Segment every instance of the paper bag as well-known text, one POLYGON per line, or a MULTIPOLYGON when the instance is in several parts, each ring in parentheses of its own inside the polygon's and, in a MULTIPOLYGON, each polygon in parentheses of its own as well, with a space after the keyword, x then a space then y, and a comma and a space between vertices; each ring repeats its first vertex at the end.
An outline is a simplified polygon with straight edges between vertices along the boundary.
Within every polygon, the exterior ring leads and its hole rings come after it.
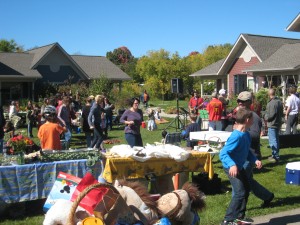
MULTIPOLYGON (((100 202, 103 200, 104 195, 106 195, 109 190, 108 188, 104 187, 101 187, 93 189, 88 193, 86 194, 79 204, 82 208, 86 209, 90 214, 94 214, 94 209, 98 204, 100 202)), ((93 176, 91 173, 87 173, 82 179, 78 185, 77 186, 71 198, 71 201, 75 201, 79 194, 87 187, 98 182, 93 176)))

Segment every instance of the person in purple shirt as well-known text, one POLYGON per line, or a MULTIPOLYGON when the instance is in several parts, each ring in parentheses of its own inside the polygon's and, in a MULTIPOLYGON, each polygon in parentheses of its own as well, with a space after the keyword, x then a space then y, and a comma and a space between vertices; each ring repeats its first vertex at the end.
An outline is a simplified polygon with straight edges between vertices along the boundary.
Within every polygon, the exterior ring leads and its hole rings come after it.
POLYGON ((123 114, 120 119, 120 122, 125 124, 125 138, 127 142, 131 147, 135 146, 139 146, 143 147, 142 136, 141 138, 140 127, 143 120, 143 113, 141 109, 139 109, 140 100, 137 98, 133 98, 129 101, 130 107, 131 105, 130 109, 126 110, 123 114))

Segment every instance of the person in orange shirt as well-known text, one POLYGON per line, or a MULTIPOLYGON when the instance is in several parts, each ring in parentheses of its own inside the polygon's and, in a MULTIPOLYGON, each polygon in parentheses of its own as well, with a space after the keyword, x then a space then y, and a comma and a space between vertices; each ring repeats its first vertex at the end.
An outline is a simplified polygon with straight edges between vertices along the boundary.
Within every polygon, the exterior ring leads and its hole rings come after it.
POLYGON ((56 108, 53 106, 48 105, 45 108, 43 115, 46 121, 39 129, 38 133, 38 137, 40 140, 42 150, 60 150, 62 149, 60 140, 60 136, 62 133, 67 131, 67 128, 65 127, 60 126, 57 122, 56 108))
POLYGON ((215 91, 212 95, 212 99, 211 100, 208 104, 207 106, 207 110, 209 115, 209 131, 217 130, 220 131, 222 130, 222 125, 221 121, 222 113, 224 109, 224 107, 222 103, 217 97, 217 93, 215 91))

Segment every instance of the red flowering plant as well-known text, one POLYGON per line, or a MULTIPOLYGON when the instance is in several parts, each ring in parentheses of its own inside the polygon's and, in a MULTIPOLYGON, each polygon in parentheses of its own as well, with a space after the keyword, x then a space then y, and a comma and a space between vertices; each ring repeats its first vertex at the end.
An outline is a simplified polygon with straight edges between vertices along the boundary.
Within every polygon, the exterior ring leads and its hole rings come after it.
POLYGON ((6 153, 14 155, 24 152, 22 153, 26 153, 27 147, 27 146, 31 146, 35 143, 31 139, 22 135, 18 135, 18 136, 13 137, 8 140, 7 145, 9 148, 8 152, 6 153))

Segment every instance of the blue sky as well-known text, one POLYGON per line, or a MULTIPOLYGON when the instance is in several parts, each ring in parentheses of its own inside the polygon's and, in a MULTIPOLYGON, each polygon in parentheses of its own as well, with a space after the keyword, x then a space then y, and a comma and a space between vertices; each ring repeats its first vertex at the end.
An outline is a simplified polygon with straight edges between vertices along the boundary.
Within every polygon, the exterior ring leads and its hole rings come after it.
POLYGON ((300 33, 284 31, 285 29, 300 11, 300 0, 254 0, 250 1, 236 0, 153 0, 149 1, 143 0, 84 0, 0 0, 1 11, 0 16, 0 39, 13 39, 20 45, 27 49, 57 42, 70 54, 97 55, 105 56, 107 52, 122 46, 127 46, 135 57, 146 55, 149 50, 158 50, 162 48, 172 53, 178 52, 180 56, 185 56, 194 51, 202 52, 208 46, 229 43, 234 44, 238 37, 242 33, 295 38, 300 38, 300 33))

